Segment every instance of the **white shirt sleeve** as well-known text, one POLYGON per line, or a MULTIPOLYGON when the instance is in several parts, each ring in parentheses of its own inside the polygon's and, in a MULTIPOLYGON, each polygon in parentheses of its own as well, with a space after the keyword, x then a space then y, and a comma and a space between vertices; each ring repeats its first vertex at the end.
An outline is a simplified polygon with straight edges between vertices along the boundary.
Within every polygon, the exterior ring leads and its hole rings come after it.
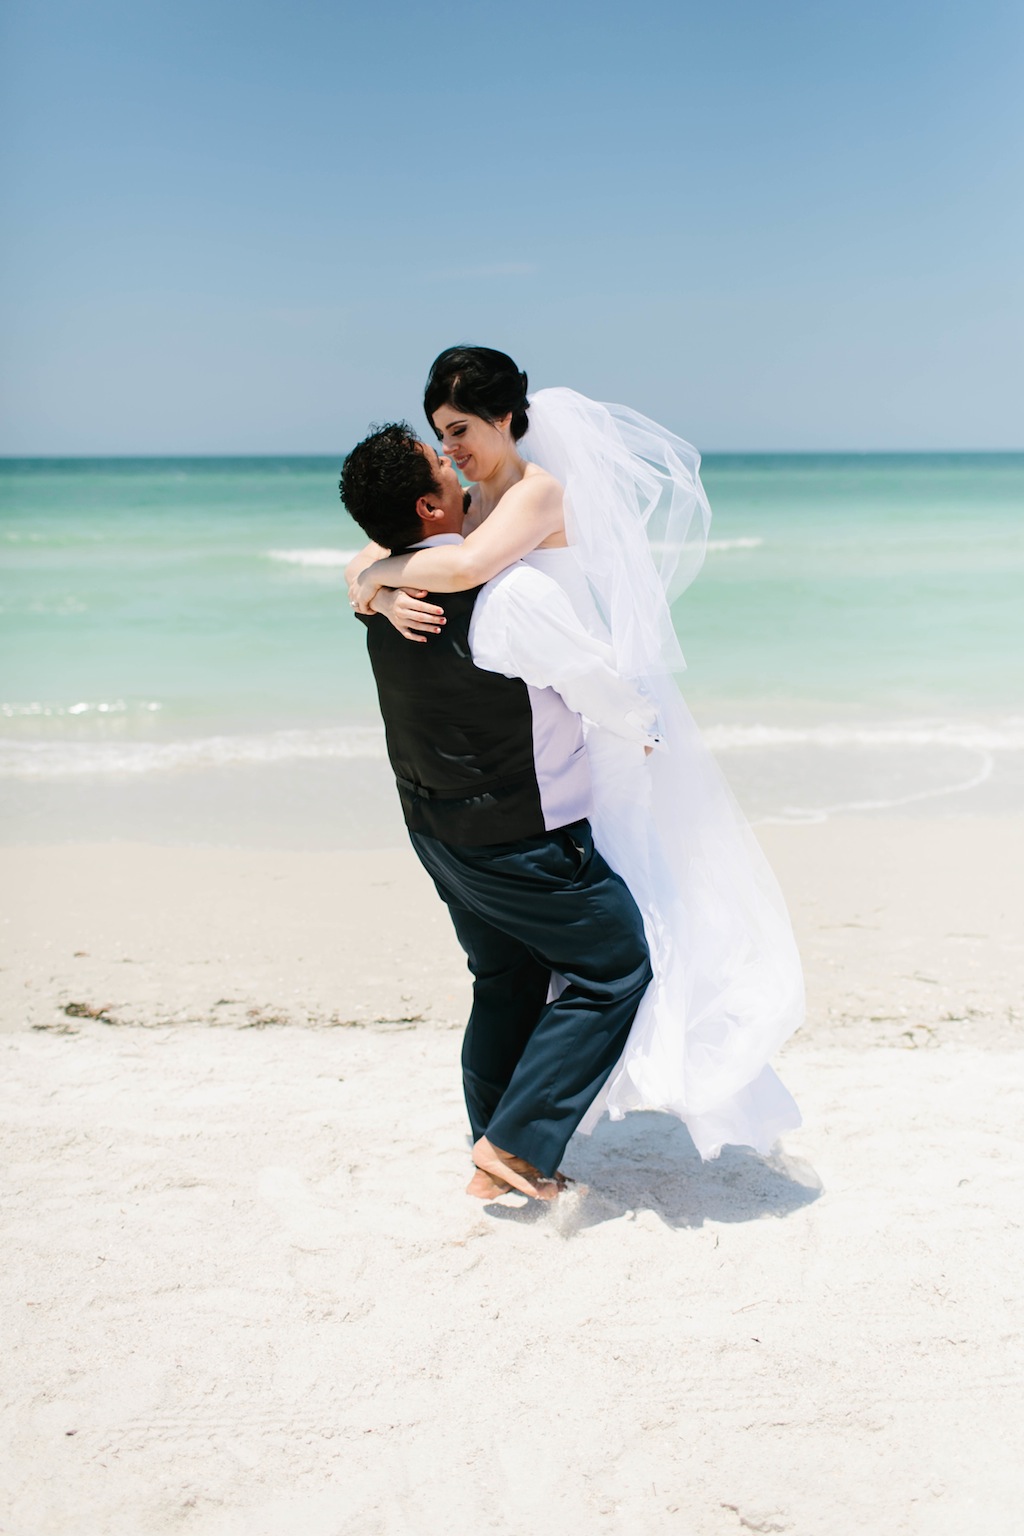
POLYGON ((475 604, 469 632, 470 647, 476 666, 522 680, 536 688, 553 688, 574 712, 626 739, 653 747, 660 743, 656 708, 637 685, 622 678, 615 669, 612 646, 592 635, 582 624, 564 590, 547 575, 527 565, 517 563, 484 585, 475 604))

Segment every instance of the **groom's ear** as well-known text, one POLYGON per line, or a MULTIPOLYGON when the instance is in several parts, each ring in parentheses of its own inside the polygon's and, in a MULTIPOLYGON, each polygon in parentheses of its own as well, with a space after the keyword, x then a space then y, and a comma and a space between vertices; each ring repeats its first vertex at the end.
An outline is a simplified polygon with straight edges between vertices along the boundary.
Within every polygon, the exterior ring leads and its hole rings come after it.
POLYGON ((428 496, 419 497, 416 503, 416 515, 425 526, 431 525, 444 517, 444 509, 434 504, 432 498, 428 496))

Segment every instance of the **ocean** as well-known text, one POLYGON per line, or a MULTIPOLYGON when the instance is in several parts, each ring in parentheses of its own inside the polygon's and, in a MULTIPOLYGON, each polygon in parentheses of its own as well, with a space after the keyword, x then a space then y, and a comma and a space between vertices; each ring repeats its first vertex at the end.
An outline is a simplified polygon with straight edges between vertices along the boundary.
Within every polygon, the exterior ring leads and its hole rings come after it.
MULTIPOLYGON (((362 539, 338 501, 339 458, 0 460, 0 543, 4 568, 0 629, 0 839, 8 842, 124 838, 318 847, 371 846, 402 837, 361 632, 345 601, 343 565, 362 539)), ((840 813, 1004 814, 1024 808, 1024 454, 908 455, 719 455, 706 458, 702 472, 714 515, 706 567, 673 612, 689 665, 681 686, 752 820, 812 821, 840 813)))

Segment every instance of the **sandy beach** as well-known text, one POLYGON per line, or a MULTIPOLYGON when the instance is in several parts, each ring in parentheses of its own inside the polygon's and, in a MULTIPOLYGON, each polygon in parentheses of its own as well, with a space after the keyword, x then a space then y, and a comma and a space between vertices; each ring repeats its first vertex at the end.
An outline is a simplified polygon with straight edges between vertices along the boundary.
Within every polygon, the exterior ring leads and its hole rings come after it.
POLYGON ((1013 819, 914 820, 853 818, 810 826, 760 829, 789 900, 808 969, 809 1021, 779 1061, 807 1121, 769 1163, 736 1149, 702 1168, 682 1128, 666 1116, 638 1115, 572 1143, 565 1166, 589 1188, 544 1211, 514 1198, 483 1207, 461 1195, 468 1163, 457 1065, 468 982, 443 909, 408 851, 310 853, 107 844, 5 849, 3 1011, 4 1254, 4 1536, 348 1536, 472 1529, 520 1533, 962 1533, 1012 1529, 1024 1490, 1021 1174, 1024 823, 1013 819))
MULTIPOLYGON (((1024 1536, 1024 439, 1021 428, 1021 6, 421 6, 15 3, 0 8, 5 112, 0 489, 0 1536, 1024 1536), (424 826, 465 843, 573 821, 587 806, 584 746, 590 754, 596 848, 628 873, 686 1048, 688 1102, 723 1064, 713 1016, 790 1018, 796 988, 785 926, 733 841, 709 753, 779 880, 803 959, 807 1020, 771 1061, 804 1118, 767 1156, 733 1145, 705 1164, 680 1120, 643 1111, 569 1140, 555 1198, 476 1200, 460 1060, 472 984, 447 911, 410 847, 395 777, 419 792, 424 826), (427 585, 445 616, 409 645, 354 612, 346 576, 369 539, 396 554, 366 579, 427 585), (582 713, 584 743, 550 691, 582 713), (414 547, 464 536, 469 553, 414 547)), ((610 931, 577 914, 583 866, 549 895, 573 949, 615 957, 610 931)), ((573 1021, 535 1052, 559 1093, 584 1059, 573 1021)), ((545 911, 520 848, 500 864, 518 923, 545 911)), ((503 990, 530 986, 529 967, 500 968, 484 932, 478 962, 503 990)), ((647 1064, 668 1076, 658 1013, 647 1064)))

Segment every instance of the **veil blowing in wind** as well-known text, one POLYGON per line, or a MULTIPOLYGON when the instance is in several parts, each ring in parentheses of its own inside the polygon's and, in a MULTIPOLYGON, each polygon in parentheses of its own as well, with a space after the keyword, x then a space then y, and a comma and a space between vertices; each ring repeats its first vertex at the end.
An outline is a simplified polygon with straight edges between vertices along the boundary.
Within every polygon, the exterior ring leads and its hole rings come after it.
POLYGON ((566 535, 593 599, 592 621, 601 624, 623 675, 642 680, 658 709, 664 744, 646 761, 620 739, 592 726, 586 739, 593 766, 595 838, 609 862, 626 881, 643 914, 655 978, 634 1023, 625 1052, 580 1129, 591 1129, 604 1110, 614 1118, 640 1108, 668 1110, 685 1122, 702 1157, 714 1157, 725 1144, 748 1145, 767 1153, 781 1133, 800 1124, 799 1110, 768 1060, 802 1021, 804 1001, 802 970, 785 903, 767 862, 682 697, 674 675, 686 665, 671 619, 671 603, 700 572, 711 512, 699 476, 700 456, 691 445, 628 407, 596 402, 567 388, 551 388, 532 394, 522 456, 550 472, 564 487, 566 535))

